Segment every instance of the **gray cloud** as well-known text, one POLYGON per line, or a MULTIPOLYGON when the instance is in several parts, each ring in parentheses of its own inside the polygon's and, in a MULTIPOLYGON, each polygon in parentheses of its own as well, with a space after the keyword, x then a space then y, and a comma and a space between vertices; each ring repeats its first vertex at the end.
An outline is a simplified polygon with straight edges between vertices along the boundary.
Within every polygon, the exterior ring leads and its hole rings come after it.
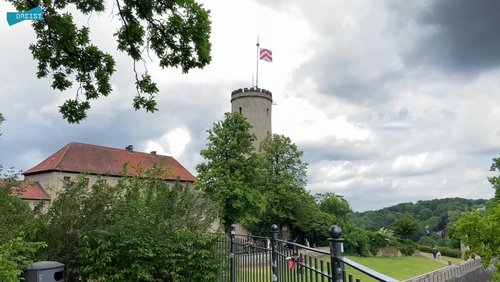
POLYGON ((373 147, 369 142, 340 140, 334 137, 331 137, 316 141, 302 142, 297 144, 300 150, 303 150, 304 154, 304 159, 309 163, 313 163, 326 160, 355 161, 353 160, 370 160, 380 156, 377 148, 373 147))
POLYGON ((414 47, 406 59, 413 64, 424 63, 453 73, 466 74, 473 74, 488 69, 497 68, 500 61, 500 14, 500 2, 492 0, 478 1, 456 0, 429 1, 426 9, 416 16, 417 22, 428 31, 414 47))

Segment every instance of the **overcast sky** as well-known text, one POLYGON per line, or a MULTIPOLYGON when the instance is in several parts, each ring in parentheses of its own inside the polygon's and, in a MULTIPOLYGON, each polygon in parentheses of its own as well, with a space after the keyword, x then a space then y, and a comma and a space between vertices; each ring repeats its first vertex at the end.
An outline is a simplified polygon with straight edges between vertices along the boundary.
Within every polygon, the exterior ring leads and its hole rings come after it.
MULTIPOLYGON (((112 37, 119 19, 110 11, 90 17, 77 16, 79 24, 90 25, 93 39, 106 51, 116 55, 117 69, 112 79, 114 91, 110 96, 93 102, 88 118, 79 125, 69 125, 57 111, 64 100, 74 97, 74 90, 62 93, 52 90, 49 81, 35 79, 36 66, 27 47, 36 39, 28 21, 9 27, 6 20, 0 22, 0 111, 8 120, 1 125, 0 164, 22 170, 31 168, 68 143, 79 142, 122 148, 132 143, 137 151, 151 151, 174 156, 196 176, 195 166, 202 161, 198 152, 206 146, 206 131, 230 109, 230 94, 234 89, 252 86, 252 78, 255 74, 257 34, 262 47, 273 50, 273 63, 261 61, 259 68, 259 86, 272 91, 275 102, 273 109, 273 132, 289 136, 304 153, 304 159, 309 163, 308 189, 314 192, 333 192, 345 196, 355 211, 378 209, 398 203, 449 197, 491 198, 494 192, 487 180, 492 159, 500 154, 500 1, 439 0, 431 1, 401 1, 238 0, 204 0, 205 7, 211 10, 212 28, 212 62, 208 67, 182 75, 179 69, 161 69, 155 66, 156 61, 148 62, 148 68, 160 86, 158 101, 159 112, 153 114, 132 110, 132 99, 135 93, 131 60, 116 51, 116 43, 112 37)), ((0 4, 1 13, 15 10, 3 0, 0 4)))

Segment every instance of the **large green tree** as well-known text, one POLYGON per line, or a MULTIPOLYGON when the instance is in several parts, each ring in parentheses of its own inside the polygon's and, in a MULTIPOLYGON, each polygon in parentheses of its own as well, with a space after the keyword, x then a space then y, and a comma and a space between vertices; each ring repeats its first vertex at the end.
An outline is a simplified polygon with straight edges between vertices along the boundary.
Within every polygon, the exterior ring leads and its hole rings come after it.
POLYGON ((402 238, 407 239, 413 234, 420 230, 421 226, 420 222, 416 219, 410 214, 409 213, 405 213, 394 223, 393 228, 394 232, 402 238))
MULTIPOLYGON (((464 213, 460 219, 454 224, 452 229, 455 236, 459 236, 462 241, 470 246, 470 251, 466 255, 474 253, 482 257, 484 266, 488 266, 492 258, 500 256, 500 224, 500 158, 494 158, 490 171, 496 172, 499 174, 487 178, 495 190, 495 196, 491 201, 486 210, 476 210, 464 213)), ((500 281, 500 264, 496 263, 495 281, 500 281)))
POLYGON ((324 193, 316 194, 316 200, 320 206, 321 210, 336 217, 336 224, 342 228, 346 228, 350 223, 349 215, 351 211, 350 205, 347 200, 342 197, 337 195, 334 193, 328 192, 330 193, 324 193))
MULTIPOLYGON (((113 56, 103 51, 90 40, 90 28, 86 26, 79 26, 74 22, 72 13, 67 12, 69 8, 88 16, 105 12, 106 5, 104 0, 55 1, 47 0, 8 0, 19 11, 26 11, 41 5, 44 16, 43 21, 33 21, 32 25, 37 38, 36 43, 31 44, 29 48, 38 65, 37 78, 48 77, 52 82, 52 88, 61 91, 69 90, 73 85, 77 90, 74 98, 67 99, 60 109, 62 115, 69 123, 78 123, 84 119, 91 106, 90 101, 112 93, 110 78, 115 70, 115 61, 113 56)), ((180 67, 184 73, 193 68, 202 68, 210 62, 211 45, 210 40, 211 24, 208 10, 194 0, 140 1, 114 0, 111 12, 117 15, 121 25, 114 34, 117 41, 117 49, 129 55, 133 62, 137 94, 133 100, 133 106, 136 110, 142 108, 152 113, 157 110, 155 96, 160 90, 147 71, 136 70, 136 62, 145 62, 152 52, 159 58, 159 67, 180 67)))
POLYGON ((257 157, 252 144, 255 139, 254 135, 249 132, 251 126, 243 115, 236 113, 226 113, 224 119, 213 124, 213 128, 208 130, 208 143, 206 149, 201 150, 200 154, 206 161, 196 166, 198 173, 196 187, 217 205, 220 217, 227 229, 232 223, 249 223, 256 222, 265 206, 265 198, 256 180, 258 176, 257 167, 257 157))
POLYGON ((258 222, 248 226, 253 233, 265 235, 269 234, 269 227, 273 224, 286 225, 291 229, 293 238, 307 238, 310 243, 323 243, 328 236, 328 227, 335 223, 335 217, 321 210, 314 198, 306 189, 307 173, 307 163, 302 160, 303 152, 286 136, 274 134, 267 137, 261 144, 257 152, 258 166, 258 186, 263 188, 266 203, 266 207, 258 222))
POLYGON ((307 172, 307 163, 303 162, 301 158, 303 153, 297 147, 288 137, 282 135, 274 134, 265 139, 261 144, 258 151, 258 159, 260 184, 264 189, 267 202, 265 215, 266 219, 271 221, 277 224, 290 223, 297 218, 297 213, 303 205, 307 202, 306 198, 310 196, 306 190, 307 172))

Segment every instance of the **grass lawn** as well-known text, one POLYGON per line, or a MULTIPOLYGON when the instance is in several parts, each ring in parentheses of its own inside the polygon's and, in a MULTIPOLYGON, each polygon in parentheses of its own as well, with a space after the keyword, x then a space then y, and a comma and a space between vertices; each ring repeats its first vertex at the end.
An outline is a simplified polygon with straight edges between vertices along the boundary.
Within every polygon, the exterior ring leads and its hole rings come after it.
MULTIPOLYGON (((367 267, 386 275, 398 280, 404 280, 445 267, 446 265, 424 256, 414 255, 416 256, 390 257, 367 257, 347 256, 348 258, 357 262, 367 267)), ((241 269, 237 270, 237 278, 241 281, 260 281, 265 282, 270 281, 270 268, 265 266, 260 266, 241 269)), ((367 281, 378 281, 348 266, 346 266, 346 272, 353 275, 354 280, 359 279, 364 282, 367 281)), ((323 257, 324 262, 329 261, 329 257, 323 257)), ((317 279, 307 280, 308 281, 316 282, 317 279)), ((441 259, 448 262, 448 258, 443 258, 441 259)), ((286 265, 282 267, 286 270, 286 265)), ((461 260, 453 259, 458 262, 461 260)), ((303 280, 295 280, 299 282, 303 280)))
MULTIPOLYGON (((445 256, 442 256, 441 259, 441 261, 447 262, 450 261, 454 264, 458 264, 464 262, 464 259, 462 258, 457 258, 445 256)), ((433 255, 430 253, 421 252, 421 253, 430 257, 433 255)))
MULTIPOLYGON (((447 266, 443 264, 422 256, 385 257, 365 257, 347 256, 348 258, 357 262, 367 267, 398 280, 404 280, 447 266)), ((363 281, 377 281, 349 267, 346 267, 347 273, 353 274, 354 278, 359 278, 363 281)))

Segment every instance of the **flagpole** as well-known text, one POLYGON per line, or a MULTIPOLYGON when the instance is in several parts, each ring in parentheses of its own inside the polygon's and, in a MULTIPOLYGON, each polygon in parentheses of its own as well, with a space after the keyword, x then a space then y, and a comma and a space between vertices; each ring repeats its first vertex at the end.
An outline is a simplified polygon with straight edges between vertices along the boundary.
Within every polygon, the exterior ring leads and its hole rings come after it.
POLYGON ((257 50, 256 67, 256 82, 255 87, 258 88, 258 74, 259 58, 259 35, 257 38, 257 42, 256 46, 257 50))

